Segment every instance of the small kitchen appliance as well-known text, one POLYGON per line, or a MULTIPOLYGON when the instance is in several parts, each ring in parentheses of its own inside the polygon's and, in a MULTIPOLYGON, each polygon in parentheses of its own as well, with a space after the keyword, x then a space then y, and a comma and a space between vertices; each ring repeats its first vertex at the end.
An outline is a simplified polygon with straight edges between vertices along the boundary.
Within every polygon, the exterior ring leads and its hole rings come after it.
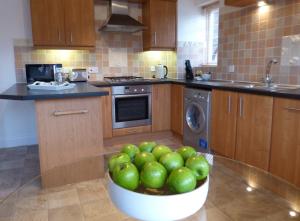
POLYGON ((168 69, 167 66, 160 64, 159 64, 155 66, 155 78, 162 79, 167 78, 168 73, 168 69))
POLYGON ((26 73, 26 79, 28 84, 31 84, 37 81, 46 82, 50 82, 54 81, 54 73, 55 73, 57 68, 62 68, 62 64, 27 64, 25 65, 26 73))
POLYGON ((70 81, 73 82, 86 82, 88 79, 88 74, 86 69, 82 68, 83 69, 72 69, 72 71, 69 76, 70 81))
POLYGON ((186 60, 185 63, 186 76, 186 80, 193 80, 194 78, 194 76, 192 68, 190 61, 191 60, 186 60))

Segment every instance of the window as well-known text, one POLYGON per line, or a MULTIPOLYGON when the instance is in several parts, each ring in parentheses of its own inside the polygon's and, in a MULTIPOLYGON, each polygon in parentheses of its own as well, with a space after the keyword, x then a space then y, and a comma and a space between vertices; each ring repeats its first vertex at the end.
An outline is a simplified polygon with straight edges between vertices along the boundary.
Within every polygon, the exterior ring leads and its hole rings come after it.
POLYGON ((204 8, 206 21, 206 64, 209 65, 217 65, 218 57, 218 46, 219 26, 219 4, 214 4, 204 8))

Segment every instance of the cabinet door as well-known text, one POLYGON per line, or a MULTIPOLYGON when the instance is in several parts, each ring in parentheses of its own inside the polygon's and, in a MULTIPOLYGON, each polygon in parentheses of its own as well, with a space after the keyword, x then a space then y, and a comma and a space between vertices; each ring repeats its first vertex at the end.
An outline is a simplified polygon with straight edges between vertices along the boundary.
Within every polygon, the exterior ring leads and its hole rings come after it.
POLYGON ((300 101, 287 99, 275 98, 274 105, 274 117, 273 124, 271 153, 270 166, 270 172, 275 175, 281 177, 290 182, 300 187, 300 101))
POLYGON ((84 98, 48 100, 36 101, 36 108, 39 138, 39 145, 40 163, 43 187, 48 187, 62 185, 100 177, 103 170, 103 162, 99 156, 103 152, 103 148, 101 104, 101 98, 96 97, 84 98))
POLYGON ((172 131, 182 136, 183 134, 183 92, 184 86, 180 85, 171 85, 171 127, 172 131))
POLYGON ((65 41, 64 18, 64 6, 62 0, 31 0, 31 12, 32 26, 33 44, 36 46, 61 46, 65 45, 65 41))
POLYGON ((211 121, 212 119, 211 128, 211 147, 216 153, 226 157, 232 158, 233 160, 235 153, 236 132, 237 110, 237 93, 233 92, 218 90, 213 90, 212 95, 212 110, 211 121))
POLYGON ((153 85, 152 90, 152 132, 169 130, 171 129, 171 118, 170 114, 171 110, 171 85, 169 84, 159 84, 157 85, 153 85))
POLYGON ((144 6, 144 21, 146 25, 150 28, 144 32, 144 48, 147 49, 154 48, 161 49, 176 49, 176 27, 177 1, 173 0, 151 0, 149 4, 144 6))
POLYGON ((66 37, 66 41, 68 46, 86 47, 91 47, 95 46, 95 34, 96 36, 94 21, 94 0, 65 0, 65 15, 66 37))
POLYGON ((269 160, 271 137, 272 122, 273 104, 273 98, 268 96, 264 96, 247 94, 242 94, 242 92, 239 96, 239 102, 237 128, 237 132, 236 151, 235 158, 238 160, 259 168, 266 170, 268 170, 269 164, 269 160))
POLYGON ((112 133, 112 103, 111 88, 105 88, 109 93, 109 95, 102 98, 102 107, 103 113, 102 111, 103 125, 103 137, 106 138, 110 138, 113 136, 112 133))

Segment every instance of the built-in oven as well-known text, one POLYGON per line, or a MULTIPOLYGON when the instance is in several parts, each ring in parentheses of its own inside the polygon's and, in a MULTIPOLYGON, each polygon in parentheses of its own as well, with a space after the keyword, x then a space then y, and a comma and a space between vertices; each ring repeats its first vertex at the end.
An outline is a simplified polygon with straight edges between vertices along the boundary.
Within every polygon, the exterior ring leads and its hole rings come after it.
POLYGON ((151 85, 132 85, 130 86, 116 86, 112 87, 112 103, 113 127, 114 129, 150 125, 152 124, 151 97, 152 89, 151 85))

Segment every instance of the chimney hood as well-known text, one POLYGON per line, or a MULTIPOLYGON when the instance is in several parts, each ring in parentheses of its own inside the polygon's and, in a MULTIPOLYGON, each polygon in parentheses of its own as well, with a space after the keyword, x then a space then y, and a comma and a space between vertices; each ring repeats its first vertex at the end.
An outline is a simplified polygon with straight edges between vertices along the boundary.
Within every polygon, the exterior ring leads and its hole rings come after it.
POLYGON ((104 25, 98 30, 100 31, 113 32, 125 32, 132 33, 141 31, 145 29, 145 26, 133 18, 129 16, 128 4, 128 0, 109 0, 108 18, 104 25))

